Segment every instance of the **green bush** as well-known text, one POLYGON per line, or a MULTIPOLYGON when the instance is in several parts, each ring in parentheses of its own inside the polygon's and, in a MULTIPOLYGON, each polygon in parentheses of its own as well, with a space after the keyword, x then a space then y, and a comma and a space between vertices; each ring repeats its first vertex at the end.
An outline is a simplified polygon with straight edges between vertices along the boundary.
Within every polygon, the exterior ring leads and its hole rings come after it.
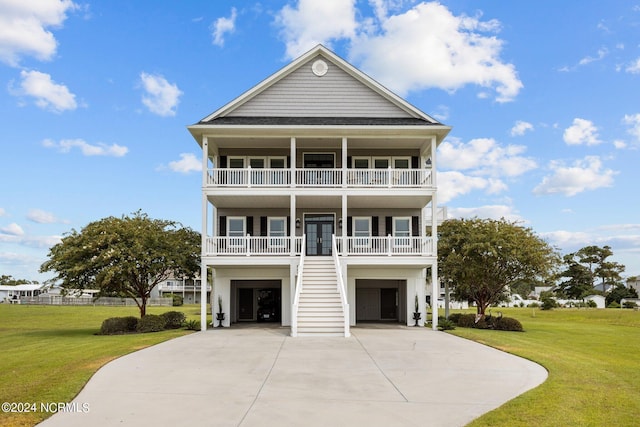
POLYGON ((173 297, 173 301, 172 305, 175 306, 182 306, 184 302, 183 299, 184 298, 180 295, 175 295, 174 293, 173 297))
POLYGON ((474 327, 475 323, 475 314, 474 314, 468 313, 470 314, 462 314, 458 317, 457 322, 457 326, 470 328, 474 327))
POLYGON ((162 316, 149 314, 142 317, 138 322, 137 331, 142 333, 155 332, 161 331, 165 329, 165 320, 162 316))
POLYGON ((494 319, 492 323, 493 329, 497 330, 508 331, 515 331, 522 332, 523 328, 522 324, 516 319, 507 317, 499 317, 494 319))
POLYGON ((165 321, 164 329, 176 329, 180 328, 185 323, 186 317, 184 313, 175 311, 170 311, 161 314, 165 321))
POLYGON ((198 320, 192 319, 190 320, 185 321, 184 326, 185 326, 187 330, 199 331, 201 330, 200 323, 198 320))
POLYGON ((528 308, 536 308, 540 307, 540 304, 536 303, 538 302, 534 302, 527 305, 528 308))
POLYGON ((542 300, 542 304, 541 309, 544 310, 550 310, 554 308, 558 307, 558 305, 554 298, 547 297, 542 300))
POLYGON ((461 315, 462 317, 462 313, 453 313, 449 315, 449 320, 457 324, 460 317, 461 315))
POLYGON ((597 308, 597 303, 593 300, 588 300, 587 302, 587 306, 590 308, 597 308))
POLYGON ((607 307, 608 308, 619 308, 621 307, 620 304, 614 301, 610 303, 607 307))
POLYGON ((102 324, 100 333, 103 335, 124 334, 125 333, 135 332, 138 324, 138 318, 131 316, 125 317, 117 317, 105 319, 102 324))
POLYGON ((623 308, 632 309, 636 308, 638 307, 636 303, 633 301, 625 301, 622 306, 623 308))
POLYGON ((444 317, 440 317, 438 320, 438 326, 437 324, 438 329, 442 331, 455 329, 455 324, 452 320, 443 318, 444 317))

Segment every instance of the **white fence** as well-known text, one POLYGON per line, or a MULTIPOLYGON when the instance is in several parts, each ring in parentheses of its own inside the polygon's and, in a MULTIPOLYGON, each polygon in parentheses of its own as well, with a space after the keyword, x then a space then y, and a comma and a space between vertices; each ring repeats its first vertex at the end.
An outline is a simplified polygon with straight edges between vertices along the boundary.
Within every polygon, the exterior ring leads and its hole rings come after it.
MULTIPOLYGON (((91 297, 66 297, 55 295, 39 295, 41 296, 20 299, 20 304, 39 305, 51 305, 96 306, 137 306, 136 301, 132 298, 102 297, 95 299, 91 297)), ((147 301, 147 306, 172 306, 173 302, 173 298, 152 298, 147 301)))

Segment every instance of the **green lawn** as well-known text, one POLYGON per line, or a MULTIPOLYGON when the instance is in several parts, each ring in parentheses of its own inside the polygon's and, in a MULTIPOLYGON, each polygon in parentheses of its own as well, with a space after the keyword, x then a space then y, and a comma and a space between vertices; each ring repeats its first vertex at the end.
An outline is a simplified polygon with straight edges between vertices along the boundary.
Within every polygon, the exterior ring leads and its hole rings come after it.
MULTIPOLYGON (((137 307, 49 306, 35 306, 0 304, 0 394, 2 402, 28 402, 38 404, 52 402, 70 402, 77 394, 96 370, 107 362, 128 353, 190 332, 182 329, 155 333, 108 336, 95 335, 105 318, 131 315, 140 316, 137 307)), ((39 413, 17 414, 0 412, 0 425, 23 426, 32 426, 46 418, 48 414, 39 413)), ((146 310, 151 315, 173 310, 185 312, 188 319, 199 319, 199 306, 192 305, 179 307, 151 307, 146 310)))
POLYGON ((525 333, 456 328, 452 334, 474 340, 532 360, 544 366, 550 373, 545 383, 472 422, 469 426, 634 426, 640 424, 640 311, 613 309, 556 309, 549 311, 527 308, 513 309, 493 309, 493 316, 499 310, 506 316, 517 318, 524 325, 525 333))

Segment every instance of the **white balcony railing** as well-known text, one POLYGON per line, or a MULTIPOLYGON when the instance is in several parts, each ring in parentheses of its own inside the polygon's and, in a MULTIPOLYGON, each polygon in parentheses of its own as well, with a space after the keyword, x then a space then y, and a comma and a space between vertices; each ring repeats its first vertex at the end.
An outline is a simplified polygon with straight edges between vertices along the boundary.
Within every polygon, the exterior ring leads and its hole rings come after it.
MULTIPOLYGON (((205 255, 216 256, 299 256, 303 250, 302 237, 275 237, 247 236, 245 237, 210 237, 206 238, 205 255)), ((392 236, 380 237, 336 237, 336 247, 339 255, 354 256, 429 256, 433 254, 433 239, 429 237, 396 237, 392 236)))
POLYGON ((393 236, 379 237, 368 236, 370 237, 340 237, 336 238, 338 250, 340 254, 352 256, 362 255, 366 256, 375 255, 398 256, 427 256, 433 254, 433 239, 430 237, 395 237, 393 236))
POLYGON ((205 253, 212 255, 235 255, 254 256, 269 255, 300 255, 302 247, 302 237, 275 237, 247 236, 245 237, 210 237, 206 239, 206 244, 205 253), (294 244, 293 251, 291 245, 294 244))
POLYGON ((248 168, 244 169, 228 168, 208 169, 207 182, 208 186, 245 188, 258 187, 326 187, 373 188, 418 188, 432 186, 431 169, 346 169, 296 169, 292 180, 292 169, 268 169, 248 168), (345 173, 346 179, 342 180, 345 173))

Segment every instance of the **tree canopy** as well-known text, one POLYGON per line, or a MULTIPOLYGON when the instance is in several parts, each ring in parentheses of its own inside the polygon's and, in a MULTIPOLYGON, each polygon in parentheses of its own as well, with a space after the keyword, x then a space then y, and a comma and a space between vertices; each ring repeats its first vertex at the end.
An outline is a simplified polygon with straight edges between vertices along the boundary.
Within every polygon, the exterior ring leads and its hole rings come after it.
POLYGON ((558 292, 571 298, 582 298, 593 292, 595 288, 603 292, 609 288, 623 285, 621 274, 625 270, 625 266, 619 263, 607 260, 613 253, 609 246, 598 247, 594 245, 584 247, 573 253, 568 254, 563 257, 565 268, 560 274, 560 278, 567 278, 558 284, 558 292))
POLYGON ((36 281, 31 281, 24 279, 16 279, 12 277, 14 276, 8 275, 0 275, 0 285, 9 286, 15 286, 25 284, 38 284, 38 282, 36 281))
POLYGON ((559 256, 549 244, 537 236, 531 229, 503 219, 499 220, 472 218, 474 219, 453 219, 445 221, 439 228, 438 253, 440 277, 450 282, 456 299, 475 302, 478 314, 484 315, 486 308, 505 299, 508 294, 509 287, 522 281, 544 283, 552 277, 559 262, 559 256))
POLYGON ((48 261, 42 264, 40 271, 45 272, 53 271, 57 273, 56 279, 62 281, 62 286, 75 289, 94 288, 100 290, 99 295, 111 295, 116 294, 134 298, 139 307, 141 316, 145 315, 147 302, 154 287, 172 274, 181 277, 193 277, 199 269, 200 255, 200 234, 173 221, 150 218, 139 210, 131 216, 109 217, 90 223, 79 232, 74 229, 64 235, 62 241, 50 248, 48 261))

